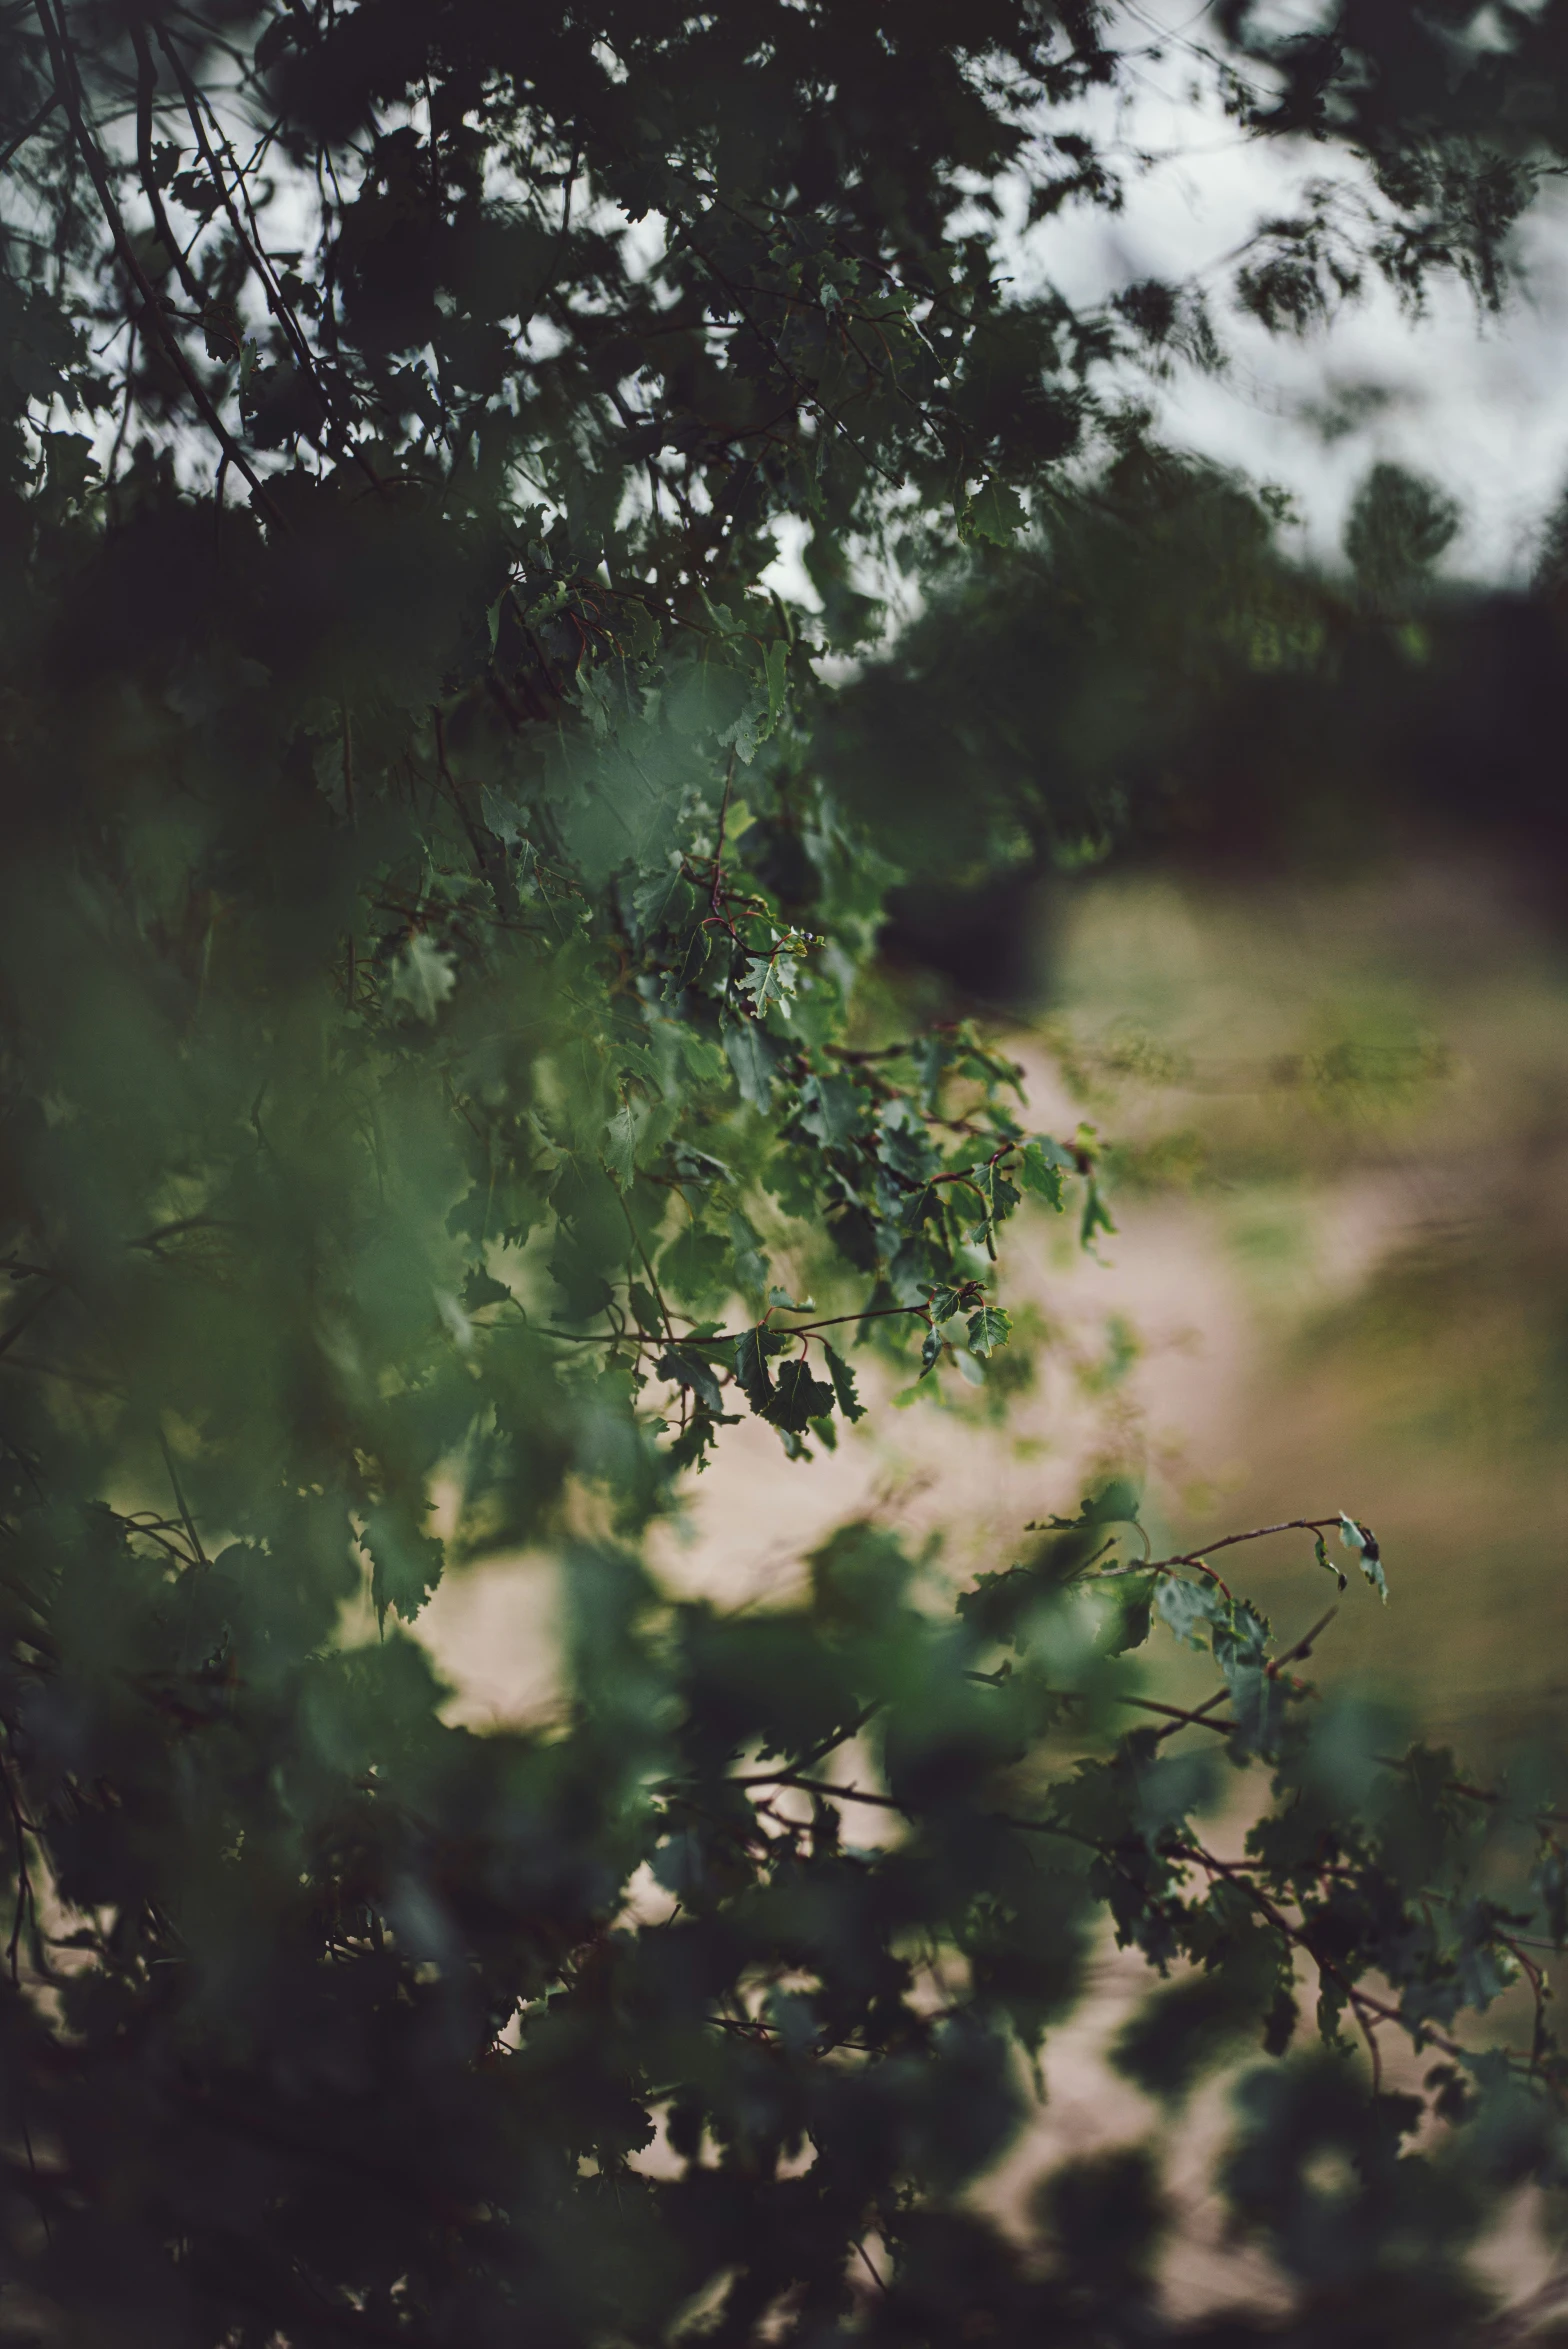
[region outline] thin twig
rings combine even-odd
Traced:
[[[874,2283],[884,2295],[891,2296],[891,2288],[875,2267],[862,2240],[857,2239],[855,2247]]]
[[[159,1427],[158,1439],[184,1527],[195,1561],[202,1566],[209,1564],[196,1530],[174,1463],[166,1437]]]
[[[1361,2009],[1380,2020],[1397,2024],[1414,2038],[1418,2046],[1429,2042],[1451,2056],[1462,2057],[1466,2052],[1458,2042],[1434,2027],[1429,2021],[1408,2019],[1399,2009],[1361,1989],[1333,1962],[1312,1948],[1305,1926],[1294,1925],[1276,1903],[1256,1885],[1244,1867],[1222,1861],[1199,1845],[1175,1846],[1170,1856],[1195,1862],[1211,1875],[1218,1875],[1241,1891],[1292,1947],[1302,1948],[1322,1975],[1337,1984],[1355,2011],[1364,2033],[1368,2027]],[[1375,2076],[1381,2076],[1374,2049]]]
[[[647,1275],[653,1295],[664,1323],[667,1342],[672,1348],[678,1343],[670,1314],[650,1258],[625,1196],[618,1189],[616,1194],[639,1256]]]
[[[239,247],[249,258],[262,286],[266,305],[322,403],[324,415],[331,417],[334,405],[296,316],[283,295],[273,264],[266,253],[244,172],[209,102],[205,103],[224,145],[250,228],[249,236],[241,223],[221,168],[201,118],[201,97],[166,27],[158,26],[156,35],[181,85],[188,116],[207,169],[223,203]],[[336,418],[345,448],[379,493],[386,486],[354,439],[343,417]]]
[[[125,372],[124,394],[121,413],[105,471],[105,489],[112,493],[119,460],[125,444],[134,402],[135,382],[135,360],[139,321],[133,315],[128,321],[128,342]],[[227,462],[226,452],[222,462]]]
[[[1337,1511],[1333,1516],[1322,1520],[1289,1520],[1222,1537],[1203,1545],[1201,1551],[1173,1555],[1166,1559],[1154,1562],[1156,1566],[1198,1565],[1208,1554],[1291,1530],[1306,1530],[1320,1533],[1337,1529],[1341,1523],[1341,1516]]]
[[[791,1787],[841,1800],[850,1800],[913,1817],[917,1815],[909,1805],[892,1798],[807,1777],[794,1771],[754,1773],[727,1780],[725,1784],[746,1788],[765,1786]]]
[[[157,178],[152,149],[153,118],[156,72],[144,29],[133,14],[127,19],[127,28],[137,63],[137,170],[153,221],[154,228],[189,299],[201,310],[206,306],[206,293],[190,266],[167,215]]]
[[[722,874],[725,833],[736,761],[736,748],[732,745],[728,762],[718,822],[710,899],[711,916],[720,920],[724,919],[723,910]]]
[[[62,27],[57,27],[48,0],[32,0],[50,53],[56,88],[92,180],[115,250],[143,303],[142,322],[150,324],[194,400],[203,420],[247,481],[259,507],[281,531],[288,527],[265,485],[225,425],[165,319],[160,300],[144,272],[128,234],[105,165],[81,107],[74,67]]]
[[[1148,1699],[1132,1696],[1122,1696],[1117,1701],[1125,1705],[1171,1718],[1176,1727],[1198,1725],[1227,1736],[1234,1733],[1238,1726],[1234,1719],[1217,1720],[1208,1717],[1205,1708],[1186,1709]],[[1222,1703],[1229,1691],[1220,1691],[1209,1703]]]
[[[14,1988],[19,1984],[19,1950],[24,1921],[29,1912],[37,1916],[26,1850],[27,1825],[14,1786],[8,1765],[0,1758],[0,1779],[3,1783],[14,1832],[18,1886],[12,1927],[7,1948],[7,1962]]]
[[[8,167],[14,157],[44,123],[60,101],[59,93],[56,89],[20,131],[15,134],[0,153],[0,172]]]

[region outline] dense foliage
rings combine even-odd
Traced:
[[[1010,297],[987,211],[998,174],[1023,175],[1034,225],[1116,186],[1077,109],[1125,69],[1102,14],[983,0],[966,12],[635,0],[539,18],[478,1],[32,7],[4,12],[3,532],[0,1247],[11,1295],[0,1343],[0,1729],[15,1908],[0,2013],[3,2323],[19,2337],[87,2344],[811,2338],[1155,2338],[1163,2208],[1152,2154],[1069,2168],[1041,2191],[1039,2240],[1020,2250],[967,2197],[1017,2127],[1046,2028],[1070,2013],[1102,1919],[1171,1977],[1123,2046],[1126,2069],[1169,2102],[1252,2037],[1286,2058],[1303,1977],[1324,2045],[1249,2078],[1226,2191],[1293,2287],[1298,2338],[1452,2337],[1485,2303],[1464,2253],[1517,2181],[1558,2175],[1560,2062],[1541,2004],[1518,2044],[1464,2033],[1564,1930],[1559,1824],[1544,1780],[1488,1789],[1308,1689],[1261,1620],[1202,1557],[1153,1559],[1118,1488],[957,1601],[874,1525],[823,1546],[798,1603],[739,1617],[658,1590],[637,1541],[744,1410],[804,1459],[887,1387],[1001,1386],[997,1235],[1025,1198],[1104,1230],[1099,1138],[1031,1133],[1011,1062],[961,1017],[922,1027],[873,964],[887,887],[923,857],[914,802],[877,820],[821,673],[878,631],[877,564],[915,575],[1052,530],[1058,547],[1146,454],[1119,369],[1212,340],[1183,289],[1134,287],[1092,314]],[[1444,74],[1407,89],[1380,10],[1338,43],[1217,66],[1250,128],[1321,121],[1376,165],[1361,224],[1274,223],[1236,276],[1239,298],[1289,324],[1369,268],[1462,271],[1483,294],[1553,136],[1485,103],[1503,11],[1424,17]],[[448,1562],[527,1543],[557,1554],[567,1659],[560,1714],[530,1734],[456,1730],[411,1622]],[[1172,1712],[1126,1661],[1158,1626],[1216,1661],[1216,1695]],[[957,793],[945,817],[955,869],[1011,858],[1017,827]],[[1297,1528],[1305,1562],[1382,1578],[1375,1540],[1338,1515]],[[1274,1792],[1245,1849],[1194,1825],[1253,1763]],[[1116,810],[1090,795],[1049,815],[1064,858],[1096,848]],[[1379,2051],[1400,2035],[1437,2063],[1392,2090]]]

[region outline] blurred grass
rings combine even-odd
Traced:
[[[1131,1377],[1135,1406],[1124,1446],[1148,1475],[1151,1511],[1181,1546],[1233,1527],[1344,1507],[1376,1526],[1395,1593],[1388,1612],[1349,1600],[1319,1666],[1396,1688],[1431,1730],[1475,1749],[1553,1717],[1568,1687],[1568,950],[1531,911],[1530,874],[1456,861],[1421,863],[1365,880],[1297,886],[1110,879],[1085,885],[1067,905],[1045,1035],[1077,1100],[1119,1143],[1121,1248],[1142,1258],[1155,1225],[1165,1251],[1218,1252],[1233,1330],[1200,1328],[1183,1361],[1149,1349]],[[1289,1634],[1309,1621],[1325,1586],[1288,1538],[1252,1553],[1243,1577]],[[1166,1419],[1191,1424],[1202,1386],[1225,1387],[1225,1347],[1245,1357],[1245,1378],[1219,1399],[1200,1440],[1161,1441]]]

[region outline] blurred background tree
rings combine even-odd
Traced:
[[[1289,552],[1269,496],[1199,460],[1141,445],[1108,467],[1029,544],[991,551],[931,584],[927,608],[833,697],[817,731],[826,773],[880,840],[897,838],[906,887],[895,896],[891,947],[944,962],[968,1000],[1020,1003],[1039,981],[1025,948],[1045,879],[1093,868],[1322,873],[1354,862],[1363,871],[1421,843],[1526,859],[1542,906],[1558,909],[1562,816],[1546,748],[1564,673],[1563,629],[1548,526],[1534,585],[1509,590],[1435,572],[1458,527],[1454,504],[1437,486],[1385,461],[1372,465],[1348,515],[1339,574]],[[945,816],[955,784],[971,812],[973,859],[954,859]]]

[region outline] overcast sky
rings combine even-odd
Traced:
[[[1212,273],[1216,319],[1233,362],[1221,379],[1181,376],[1160,395],[1167,431],[1191,446],[1295,492],[1311,549],[1332,553],[1354,485],[1376,458],[1390,458],[1437,476],[1462,505],[1465,525],[1443,567],[1503,581],[1528,576],[1541,517],[1568,480],[1568,201],[1558,198],[1530,220],[1521,241],[1526,283],[1503,318],[1482,321],[1462,287],[1436,287],[1426,319],[1411,322],[1382,290],[1303,343],[1270,337],[1224,303],[1222,273]],[[1131,101],[1117,117],[1102,111],[1094,127],[1168,159],[1128,177],[1126,209],[1119,217],[1085,209],[1049,225],[1016,264],[1021,279],[1048,274],[1070,298],[1091,302],[1123,283],[1151,276],[1177,279],[1221,261],[1270,213],[1287,209],[1292,191],[1336,161],[1325,148],[1243,140],[1217,106],[1193,95],[1193,66],[1175,42],[1160,61],[1139,61]],[[1166,0],[1168,24],[1202,30],[1202,12],[1189,0]]]

